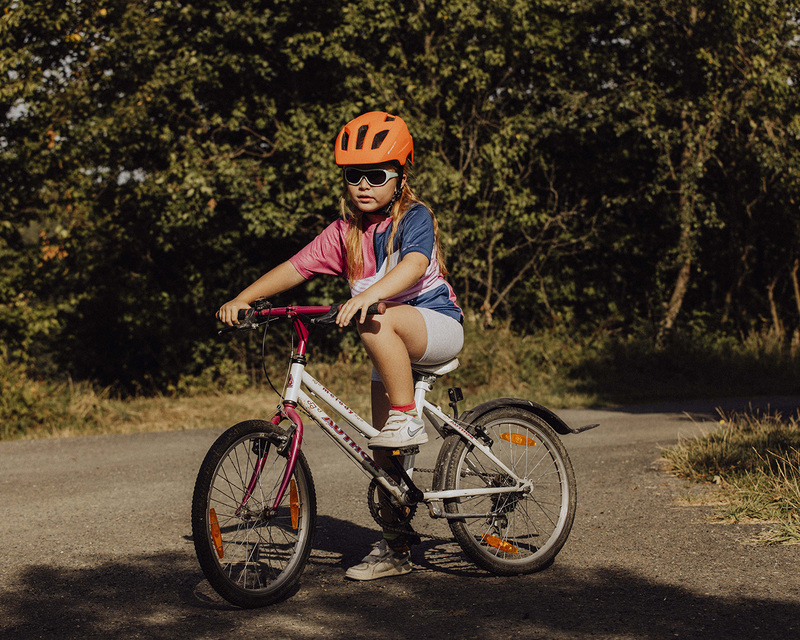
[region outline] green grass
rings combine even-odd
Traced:
[[[662,455],[673,474],[698,482],[718,484],[718,490],[714,492],[715,514],[717,518],[731,522],[749,522],[770,523],[770,527],[755,540],[764,544],[787,543],[800,544],[800,424],[796,418],[783,419],[780,415],[747,415],[735,414],[722,421],[722,428],[699,438],[680,442],[677,446],[663,451]]]
[[[792,394],[800,391],[800,358],[784,345],[764,335],[754,335],[739,343],[723,336],[679,335],[664,349],[655,351],[649,339],[622,337],[608,331],[580,334],[564,328],[543,329],[523,337],[502,326],[486,330],[469,321],[466,325],[466,345],[459,357],[462,366],[442,380],[431,399],[445,407],[448,386],[461,386],[465,397],[462,410],[494,397],[523,397],[552,408],[621,405],[661,399]],[[109,389],[98,389],[87,383],[76,384],[38,379],[0,350],[0,440],[106,433],[227,426],[238,419],[268,415],[278,401],[258,367],[248,371],[239,360],[224,360],[197,375],[184,377],[158,395],[120,398]],[[371,366],[353,332],[344,332],[340,341],[348,348],[312,355],[309,370],[360,414],[369,416],[369,378]],[[276,387],[283,385],[288,357],[287,347],[274,347],[266,366]],[[257,360],[259,340],[252,340],[252,361]]]

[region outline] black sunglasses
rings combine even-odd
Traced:
[[[369,185],[373,187],[379,187],[384,185],[392,178],[400,177],[398,173],[383,169],[376,169],[364,170],[352,167],[346,167],[343,172],[344,178],[347,183],[357,187],[365,177]]]

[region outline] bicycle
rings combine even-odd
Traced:
[[[489,401],[459,415],[458,404],[463,398],[460,388],[448,389],[452,417],[425,399],[437,379],[458,367],[458,359],[436,366],[414,366],[415,402],[427,428],[443,437],[429,490],[420,489],[413,480],[416,447],[391,451],[394,476],[378,466],[366,450],[314,400],[321,400],[347,425],[367,439],[379,432],[306,371],[310,328],[334,323],[339,305],[273,307],[261,301],[240,315],[240,324],[228,330],[250,330],[282,318],[290,319],[298,342],[293,351],[281,403],[271,420],[249,420],[230,427],[213,443],[201,465],[194,488],[192,506],[192,532],[198,562],[212,587],[228,602],[244,608],[262,607],[287,597],[299,580],[312,549],[316,517],[316,496],[311,471],[301,448],[304,426],[299,410],[309,417],[371,478],[367,500],[372,516],[382,528],[415,536],[410,524],[418,505],[427,505],[430,517],[446,519],[461,550],[478,566],[497,575],[528,574],[550,566],[568,538],[575,516],[576,490],[573,468],[559,435],[582,432],[598,425],[572,429],[546,407],[523,399],[503,398]],[[370,313],[383,313],[381,303],[370,308]]]

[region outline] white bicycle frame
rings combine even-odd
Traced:
[[[293,403],[302,408],[323,430],[367,475],[372,477],[401,504],[412,504],[407,500],[406,490],[373,460],[371,456],[304,391],[301,386],[330,406],[341,419],[366,438],[371,438],[380,433],[306,371],[304,363],[292,362],[283,402]],[[512,486],[432,491],[423,492],[422,501],[429,505],[432,517],[449,517],[440,508],[434,508],[434,503],[447,499],[483,495],[523,492],[531,492],[531,481],[520,477],[498,459],[484,443],[426,399],[426,393],[431,390],[436,375],[415,375],[415,404],[427,427],[431,427],[444,436],[444,424],[488,457],[515,482]],[[410,477],[413,470],[414,456],[405,456],[404,465]],[[491,514],[452,514],[452,518],[477,517]],[[458,362],[453,360],[449,369],[454,369]]]

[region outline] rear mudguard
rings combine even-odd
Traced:
[[[459,422],[471,422],[492,410],[502,407],[510,406],[531,412],[541,418],[561,435],[576,434],[600,426],[596,423],[575,429],[568,426],[565,422],[549,409],[534,402],[518,398],[498,398],[479,405],[467,411],[459,416]]]

